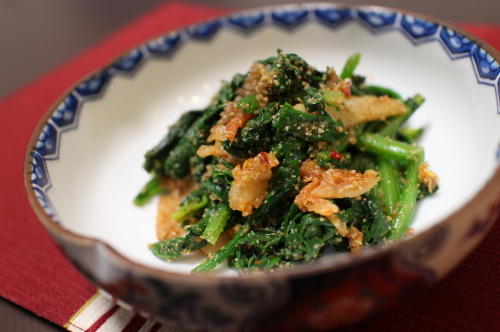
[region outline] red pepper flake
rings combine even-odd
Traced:
[[[345,97],[347,98],[351,97],[351,82],[346,80],[342,86],[342,91]]]
[[[342,160],[344,159],[344,155],[338,152],[334,151],[332,151],[330,155],[331,157],[331,158],[335,159]]]
[[[269,164],[269,162],[268,157],[266,152],[260,152],[258,156],[259,156],[259,157],[264,163]]]

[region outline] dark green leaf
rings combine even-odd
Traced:
[[[138,206],[142,206],[149,202],[154,196],[165,193],[166,191],[162,186],[159,178],[157,177],[153,177],[141,190],[136,196],[134,199],[134,204]]]
[[[163,139],[153,148],[146,153],[143,167],[149,172],[154,172],[159,175],[164,175],[163,163],[168,154],[186,132],[194,121],[201,115],[202,111],[195,110],[197,111],[190,111],[183,114],[176,123],[169,128],[167,133]]]
[[[289,104],[285,104],[279,112],[277,120],[274,126],[277,130],[277,134],[279,138],[291,137],[309,142],[313,142],[326,141],[331,142],[345,135],[344,131],[339,128],[343,127],[329,116],[310,114],[296,110]]]
[[[259,109],[260,105],[260,104],[255,95],[251,94],[244,97],[238,102],[238,106],[242,109],[244,113],[249,114],[253,114]]]

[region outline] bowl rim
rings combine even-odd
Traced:
[[[33,149],[45,125],[57,108],[80,84],[109,67],[119,59],[130,52],[151,40],[204,23],[219,19],[228,18],[238,15],[292,8],[337,8],[353,10],[370,9],[380,12],[394,12],[423,19],[454,31],[467,38],[479,47],[483,49],[500,64],[500,52],[490,45],[472,34],[464,31],[448,21],[414,11],[387,6],[369,5],[355,5],[344,3],[312,2],[308,3],[283,4],[237,9],[226,14],[212,16],[172,30],[163,31],[135,45],[77,81],[68,88],[45,112],[38,122],[29,140],[24,159],[24,184],[30,205],[39,219],[54,239],[59,243],[54,237],[58,237],[77,246],[84,247],[102,248],[115,259],[135,272],[167,279],[174,279],[199,283],[210,283],[226,281],[232,282],[236,281],[241,282],[256,280],[268,280],[300,278],[346,268],[389,254],[410,243],[414,243],[430,234],[448,220],[455,218],[468,209],[481,196],[489,190],[488,185],[495,181],[500,182],[500,164],[477,193],[460,207],[430,227],[416,234],[394,242],[366,247],[359,254],[341,253],[331,256],[326,264],[316,264],[318,260],[300,264],[293,267],[278,270],[268,273],[245,273],[234,276],[230,276],[213,273],[186,273],[171,271],[150,266],[136,261],[123,255],[119,251],[102,239],[82,235],[65,228],[53,218],[47,214],[36,197],[31,181]],[[72,259],[65,253],[67,258]]]

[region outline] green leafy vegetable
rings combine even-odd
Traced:
[[[164,170],[166,175],[178,179],[186,177],[189,173],[189,159],[195,154],[198,147],[204,143],[205,139],[208,135],[211,126],[222,109],[218,107],[212,106],[205,110],[203,114],[192,124],[185,134],[179,141],[175,147],[171,150],[164,162]]]
[[[239,132],[234,142],[226,141],[223,144],[225,150],[235,156],[241,158],[248,158],[268,149],[268,147],[274,145],[275,134],[273,131],[272,124],[274,116],[280,107],[278,103],[270,103],[268,106],[260,110],[258,114],[252,119],[247,122]]]
[[[324,98],[326,104],[330,106],[334,106],[337,105],[345,100],[345,96],[340,92],[335,90],[321,90],[321,92]]]
[[[158,194],[165,193],[166,191],[161,185],[160,179],[157,177],[153,177],[141,190],[136,196],[134,200],[134,204],[138,206],[142,206],[149,202],[151,198]]]
[[[401,162],[416,161],[423,153],[423,149],[419,146],[415,146],[386,137],[379,134],[364,134],[359,137],[360,145],[367,150],[383,157],[396,160]]]
[[[237,91],[242,85],[247,75],[237,74],[233,76],[231,81],[223,85],[219,92],[214,99],[213,104],[217,107],[223,106],[234,99],[236,96]]]
[[[395,214],[397,205],[399,198],[399,193],[400,191],[397,171],[392,161],[384,157],[378,157],[377,161],[377,169],[380,175],[381,179],[379,185],[381,188],[383,195],[382,200],[385,207],[387,215],[391,216]]]
[[[192,272],[205,272],[210,270],[221,264],[223,262],[234,252],[236,247],[240,242],[242,238],[250,229],[248,225],[243,225],[233,238],[216,253],[215,256],[206,260],[196,267],[194,268]]]
[[[191,188],[176,211],[165,220],[185,229],[184,235],[170,239],[164,239],[150,245],[151,252],[161,259],[170,260],[203,248],[214,254],[193,269],[193,273],[209,271],[224,263],[234,269],[269,271],[316,259],[322,255],[354,250],[363,245],[372,245],[399,239],[405,235],[415,212],[417,201],[437,191],[426,181],[421,179],[419,174],[424,157],[424,150],[414,142],[423,134],[423,130],[402,127],[425,100],[418,94],[403,101],[408,111],[401,115],[362,122],[352,127],[344,127],[341,121],[334,120],[329,112],[345,112],[338,114],[349,117],[348,100],[352,96],[376,95],[402,100],[400,93],[389,88],[366,83],[366,77],[355,73],[361,57],[358,52],[347,59],[339,79],[333,70],[319,71],[297,55],[278,50],[277,55],[258,61],[248,73],[234,75],[230,82],[225,82],[206,109],[186,112],[169,130],[162,140],[145,154],[144,168],[151,174],[151,178],[134,200],[135,205],[143,205],[157,194],[179,193],[175,187],[164,187],[176,183]],[[375,181],[365,187],[362,179],[376,176]],[[211,153],[196,154],[202,145]],[[356,197],[349,191],[362,189]],[[352,172],[354,181],[345,170]]]
[[[367,85],[363,90],[364,93],[370,95],[380,96],[384,96],[384,95],[392,98],[402,100],[402,98],[400,94],[389,88],[375,85]]]
[[[209,201],[207,196],[203,192],[199,191],[195,191],[188,196],[177,210],[172,214],[172,218],[177,221],[182,221],[191,216],[198,211],[202,209],[207,205]]]
[[[260,104],[255,95],[251,94],[244,97],[239,101],[238,106],[242,109],[244,113],[251,114],[252,114],[259,109],[260,105]]]
[[[203,233],[202,238],[208,241],[212,245],[216,243],[220,235],[224,229],[226,225],[231,213],[231,209],[229,207],[226,203],[221,203],[209,212],[210,216],[206,227]]]
[[[394,117],[386,123],[384,127],[378,133],[383,136],[394,137],[399,129],[411,116],[424,102],[425,98],[418,94],[413,97],[406,100],[405,103],[407,107],[407,113]]]
[[[149,172],[154,172],[160,176],[164,175],[163,161],[196,119],[202,114],[202,111],[189,111],[181,116],[177,122],[169,128],[167,133],[163,139],[153,148],[146,153],[143,167]]]
[[[206,225],[206,221],[203,220],[187,228],[188,233],[185,236],[172,239],[163,240],[149,245],[149,248],[155,256],[165,260],[170,260],[179,257],[185,253],[200,249],[207,245],[207,241],[200,237],[201,233]]]
[[[277,135],[280,137],[291,137],[309,142],[330,141],[334,141],[345,134],[339,130],[340,124],[328,116],[311,114],[296,110],[289,104],[284,104],[280,111],[274,126],[277,130]]]
[[[212,164],[212,171],[210,175],[206,177],[204,181],[201,182],[201,185],[205,192],[212,196],[212,199],[216,199],[220,201],[227,201],[228,197],[228,192],[233,179],[231,172],[232,166],[228,165],[215,163],[216,164]]]
[[[323,74],[307,64],[307,62],[296,54],[289,53],[285,53],[280,50],[278,52],[278,57],[273,57],[272,60],[267,62],[269,65],[269,70],[273,73],[274,83],[271,89],[271,96],[278,101],[288,101],[297,97],[301,93],[304,88],[304,84],[313,87],[319,87],[319,83],[323,80]]]
[[[397,137],[402,140],[406,142],[411,144],[414,143],[421,137],[424,132],[424,128],[400,128],[397,133]]]
[[[393,219],[388,236],[389,239],[398,239],[404,236],[415,211],[415,207],[419,192],[419,188],[418,169],[423,159],[423,155],[420,155],[418,159],[409,164],[406,172],[405,185],[402,191],[400,200],[398,203],[399,207],[397,212],[397,216]]]
[[[364,238],[364,242],[368,244],[376,243],[382,240],[389,231],[389,227],[387,219],[380,206],[376,201],[365,198],[361,200],[350,200],[339,215],[348,225],[353,225],[363,230]]]
[[[361,53],[356,53],[352,55],[347,59],[347,60],[340,75],[340,78],[345,79],[350,78],[353,74],[360,61],[361,57]]]

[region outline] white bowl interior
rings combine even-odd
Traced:
[[[161,262],[149,252],[146,245],[155,241],[155,228],[156,200],[142,209],[133,205],[131,200],[149,177],[141,167],[144,153],[164,135],[166,127],[174,122],[186,110],[205,107],[223,79],[228,80],[234,73],[246,71],[254,60],[275,54],[277,48],[303,56],[309,63],[322,70],[329,64],[340,70],[346,58],[354,52],[360,52],[363,58],[357,72],[367,75],[370,82],[395,88],[404,96],[410,96],[418,92],[425,96],[427,101],[411,119],[411,126],[424,126],[428,129],[420,143],[425,147],[426,158],[441,180],[438,194],[420,203],[416,217],[411,227],[418,233],[439,222],[474,196],[492,174],[497,166],[495,154],[500,138],[500,118],[496,113],[495,89],[477,83],[470,57],[452,61],[439,43],[431,42],[416,46],[398,30],[375,35],[355,21],[348,23],[341,28],[333,30],[313,22],[308,22],[292,32],[268,24],[252,34],[246,35],[231,29],[221,29],[210,42],[188,42],[183,44],[170,59],[160,58],[147,59],[133,75],[115,75],[101,97],[84,103],[80,113],[78,128],[64,133],[60,144],[59,159],[46,162],[52,185],[47,193],[64,227],[76,233],[104,240],[125,256],[146,265],[167,270],[189,272],[199,258],[173,262]]]

